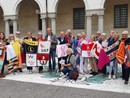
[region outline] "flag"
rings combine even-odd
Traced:
[[[110,62],[110,59],[109,58],[103,49],[102,48],[99,54],[98,65],[98,67],[101,71],[103,67]]]
[[[5,49],[6,48],[2,47],[0,49],[0,75],[2,70],[3,66],[5,57]]]
[[[91,51],[92,47],[94,43],[89,43],[91,44],[82,44],[82,57],[91,57],[92,56]]]
[[[7,61],[10,63],[6,66],[8,66],[8,73],[10,73],[14,71],[14,70],[18,68],[18,59],[16,53],[12,44],[8,45],[7,46]]]
[[[97,41],[96,41],[93,46],[91,50],[91,52],[95,57],[95,58],[99,59],[99,54],[101,50],[102,49],[103,49],[102,45]]]
[[[39,41],[38,48],[37,58],[37,62],[38,64],[36,65],[40,66],[44,66],[42,65],[46,64],[47,60],[49,60],[49,56],[50,52],[51,42],[49,41]]]
[[[116,58],[116,54],[119,47],[120,41],[116,41],[115,43],[110,46],[106,48],[104,48],[104,50],[108,56],[111,61],[115,59]]]
[[[19,66],[17,67],[22,68],[22,59],[20,47],[21,47],[20,43],[17,41],[13,43],[12,44],[14,49],[17,57],[18,59],[18,64]]]
[[[25,42],[25,46],[26,56],[26,66],[30,67],[34,67],[37,66],[37,62],[36,64],[37,60],[37,51],[38,45],[38,41],[34,41],[26,40],[23,42]]]
[[[125,55],[125,47],[124,49],[125,45],[125,44],[123,40],[122,40],[119,46],[117,53],[116,52],[116,57],[119,63],[122,64],[124,63]]]

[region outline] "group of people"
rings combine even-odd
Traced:
[[[49,58],[48,72],[52,72],[56,70],[56,45],[58,45],[67,44],[68,48],[66,52],[67,54],[67,56],[58,58],[58,69],[60,73],[66,74],[70,77],[71,77],[73,69],[76,68],[77,68],[78,72],[83,75],[86,74],[90,74],[95,75],[99,74],[104,75],[109,74],[108,77],[108,79],[117,79],[118,65],[120,61],[115,57],[110,63],[103,67],[100,71],[97,65],[98,63],[98,59],[93,56],[95,55],[91,54],[91,57],[82,57],[82,45],[85,44],[93,43],[93,44],[97,41],[101,44],[103,48],[106,48],[118,41],[121,43],[122,42],[124,42],[125,46],[126,47],[121,47],[125,49],[125,54],[124,52],[125,55],[126,53],[125,61],[127,59],[127,66],[124,60],[123,64],[122,62],[122,79],[126,80],[125,81],[125,84],[128,84],[130,71],[130,38],[128,38],[128,31],[123,31],[121,35],[122,35],[122,38],[121,38],[119,33],[118,32],[110,31],[109,39],[108,36],[106,33],[103,33],[99,31],[95,34],[97,35],[91,35],[89,38],[85,32],[79,33],[78,33],[76,37],[73,36],[71,30],[67,30],[65,34],[64,31],[59,32],[59,37],[58,37],[54,34],[53,33],[51,28],[47,28],[47,32],[45,37],[43,39],[43,34],[39,32],[37,36],[37,38],[35,38],[31,32],[28,32],[26,37],[22,39],[20,35],[20,32],[16,32],[16,35],[10,34],[8,40],[5,38],[5,34],[2,32],[0,32],[0,48],[2,47],[6,48],[7,45],[11,44],[16,41],[19,41],[21,49],[21,53],[26,54],[24,47],[24,40],[26,39],[32,41],[50,41],[51,43]],[[31,74],[33,73],[33,67],[27,67],[28,73]],[[2,70],[0,74],[0,77],[4,77],[4,66],[3,66]],[[39,73],[43,73],[43,66],[41,66],[37,69],[39,69]],[[18,72],[22,72],[22,66],[18,66],[20,67],[14,72],[20,71]],[[5,55],[5,59],[3,65],[6,65],[8,63]],[[64,60],[65,62],[63,65],[60,60]],[[107,66],[109,66],[109,72],[108,72],[107,71]],[[91,67],[91,71],[88,67],[89,64]],[[126,49],[127,50],[129,51],[126,52]]]

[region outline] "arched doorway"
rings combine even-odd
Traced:
[[[38,31],[42,29],[42,27],[41,29],[42,25],[40,17],[40,12],[38,4],[34,1],[36,0],[22,0],[18,6],[17,9],[18,7],[18,30],[22,32],[21,33],[22,37],[26,36],[26,34],[29,30],[30,31],[32,32],[34,36],[36,36]]]
[[[57,33],[59,33],[61,31],[66,31],[67,29],[71,29],[74,35],[75,35],[79,32],[85,31],[85,5],[83,0],[60,0],[58,1],[57,10],[57,19],[56,17],[57,26],[56,24],[57,29]]]
[[[5,27],[3,17],[3,10],[0,6],[0,32],[5,32]]]
[[[130,19],[128,18],[130,15],[130,11],[129,13],[130,7],[130,1],[128,0],[113,0],[115,1],[111,0],[106,0],[104,6],[105,9],[104,14],[104,31],[106,32],[110,32],[108,31],[113,30],[120,33],[124,30],[126,30],[130,31],[130,27],[129,22],[130,24]]]

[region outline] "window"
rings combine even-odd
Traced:
[[[84,29],[85,27],[85,8],[74,8],[73,11],[73,29]]]
[[[40,14],[38,14],[38,29],[41,30],[42,30],[42,19],[40,18]]]
[[[128,26],[128,4],[124,4],[122,5],[115,5],[114,8],[114,28],[127,28]]]

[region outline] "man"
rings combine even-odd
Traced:
[[[20,50],[22,53],[23,47],[22,46],[23,40],[22,40],[20,35],[21,35],[20,31],[17,31],[15,35],[15,41],[18,41],[20,44]],[[22,73],[22,65],[20,65],[18,69],[20,73],[21,71]],[[22,59],[18,57],[19,62],[21,62],[20,64],[22,64],[22,60]],[[20,54],[20,56],[21,56],[21,55]]]
[[[47,33],[45,37],[46,42],[47,41],[50,41],[51,43],[50,53],[49,64],[49,69],[50,73],[51,71],[55,71],[56,61],[55,59],[56,51],[57,39],[56,34],[55,36],[52,32],[52,29],[51,28],[47,28]],[[52,63],[51,61],[52,59]]]
[[[124,41],[128,39],[128,31],[123,31],[122,34],[122,41]],[[122,64],[122,79],[125,79],[125,64]]]

